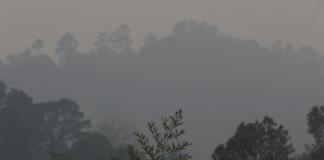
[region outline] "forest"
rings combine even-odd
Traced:
[[[19,53],[11,55],[0,61],[0,148],[0,160],[45,160],[50,158],[72,160],[138,160],[142,159],[161,160],[169,159],[174,160],[203,159],[207,158],[215,160],[319,160],[324,158],[324,105],[324,62],[324,58],[318,51],[308,46],[295,47],[288,43],[276,41],[270,46],[264,46],[255,40],[248,40],[228,35],[219,30],[216,26],[191,20],[184,20],[175,25],[170,34],[158,37],[153,33],[147,34],[143,44],[140,48],[133,47],[130,27],[121,24],[114,30],[99,33],[92,49],[88,51],[81,50],[76,36],[70,32],[65,33],[58,39],[55,51],[51,54],[44,51],[45,42],[41,39],[37,39],[26,49]],[[159,120],[161,115],[177,110],[162,120],[160,125],[149,121]],[[185,130],[181,127],[185,121]]]

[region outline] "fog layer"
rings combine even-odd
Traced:
[[[324,104],[323,57],[315,50],[309,47],[295,48],[291,45],[277,41],[270,47],[264,47],[254,40],[246,40],[227,36],[215,26],[190,20],[177,23],[170,34],[159,38],[152,34],[148,34],[145,40],[145,45],[136,51],[131,47],[130,30],[129,26],[123,25],[109,32],[100,33],[90,52],[80,51],[78,42],[73,34],[67,33],[62,36],[57,43],[55,51],[60,60],[57,65],[42,49],[45,43],[41,40],[36,40],[30,47],[20,54],[9,56],[5,62],[0,63],[0,76],[9,86],[23,89],[38,100],[57,99],[63,97],[69,98],[78,102],[89,117],[96,120],[108,117],[116,117],[142,124],[143,120],[152,120],[177,108],[183,108],[186,113],[187,126],[189,135],[195,143],[193,147],[195,157],[208,158],[216,145],[224,142],[242,120],[248,121],[258,119],[266,115],[272,116],[289,128],[297,148],[301,148],[309,139],[306,135],[306,113],[314,104]]]

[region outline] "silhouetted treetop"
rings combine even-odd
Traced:
[[[67,32],[58,40],[56,48],[56,54],[57,54],[63,57],[67,58],[68,54],[69,55],[77,54],[78,53],[78,49],[79,45],[75,37],[72,33],[68,32]]]
[[[212,157],[215,160],[238,160],[236,159],[245,160],[289,160],[291,154],[294,150],[290,141],[291,137],[289,136],[288,131],[281,125],[277,125],[272,118],[268,117],[264,117],[263,121],[257,121],[253,123],[246,123],[242,122],[238,127],[235,134],[224,144],[219,145],[215,150]]]
[[[95,52],[99,54],[109,54],[107,53],[114,54],[125,54],[132,53],[134,52],[130,45],[131,45],[132,41],[132,39],[130,37],[130,28],[126,25],[121,25],[115,30],[109,34],[108,32],[104,32],[100,33],[96,42],[94,43],[95,47]]]

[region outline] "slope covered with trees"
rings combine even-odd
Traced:
[[[324,104],[323,56],[310,47],[304,47],[296,48],[291,45],[278,41],[271,46],[263,46],[254,40],[246,40],[226,35],[211,25],[190,20],[178,22],[169,35],[158,37],[151,33],[147,35],[144,45],[137,50],[132,47],[130,28],[123,25],[112,31],[100,33],[91,50],[87,51],[81,51],[76,37],[71,33],[64,34],[58,41],[55,51],[59,61],[55,63],[42,49],[45,43],[38,39],[30,47],[20,54],[12,55],[0,64],[0,76],[9,86],[21,88],[25,90],[38,101],[56,99],[63,97],[76,100],[82,107],[83,111],[93,118],[100,118],[113,115],[127,117],[135,122],[151,118],[176,106],[183,106],[192,118],[188,119],[193,139],[204,138],[197,142],[202,155],[210,154],[212,146],[207,142],[217,134],[215,142],[219,142],[234,130],[236,124],[242,120],[250,121],[256,119],[261,115],[268,115],[277,119],[284,124],[291,130],[292,138],[299,148],[310,139],[303,131],[307,129],[306,123],[302,118],[312,104]],[[217,126],[208,132],[200,133],[201,128],[206,130],[209,126]],[[193,121],[199,117],[200,121]]]

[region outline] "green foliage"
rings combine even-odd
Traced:
[[[182,110],[179,110],[166,118],[162,118],[162,129],[158,128],[154,122],[150,122],[147,124],[151,137],[148,136],[143,133],[137,132],[135,133],[136,139],[142,151],[140,151],[133,145],[128,145],[128,152],[131,160],[139,160],[146,156],[153,160],[161,160],[165,159],[176,160],[188,160],[192,158],[191,154],[186,151],[191,144],[191,143],[183,139],[185,132],[183,128],[180,127],[183,125],[183,115]]]
[[[217,147],[214,152],[212,156],[213,160],[288,160],[291,154],[294,150],[292,146],[289,142],[291,138],[288,134],[288,131],[284,129],[283,125],[277,125],[272,118],[266,117],[261,122],[257,121],[253,123],[246,123],[242,122],[239,126],[234,136],[230,138],[226,144],[222,144]]]

